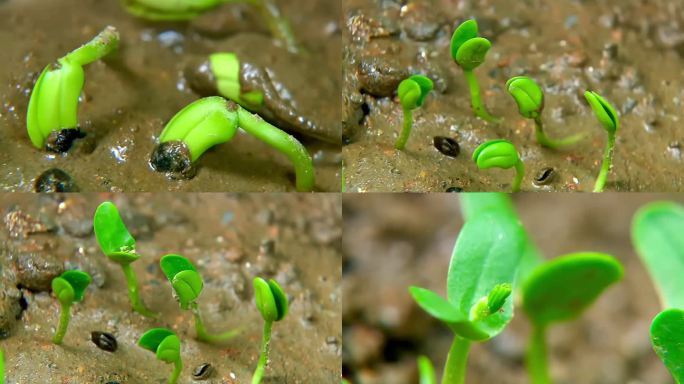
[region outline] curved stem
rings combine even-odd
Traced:
[[[531,382],[531,384],[552,384],[548,368],[546,340],[546,326],[533,325],[532,335],[529,344],[528,350],[526,354],[526,365]]]
[[[264,372],[265,368],[268,363],[269,348],[270,348],[271,331],[273,322],[267,321],[264,324],[263,332],[261,349],[261,353],[256,370],[255,371],[252,378],[252,384],[258,384],[261,382]]]
[[[284,154],[294,165],[296,177],[296,189],[301,192],[308,192],[313,190],[315,178],[312,159],[305,147],[294,137],[268,123],[257,115],[253,114],[241,107],[238,107],[238,116],[239,126],[246,131]]]
[[[106,28],[90,41],[66,55],[64,59],[72,63],[82,66],[86,65],[102,58],[117,48],[119,44],[119,34],[115,28],[111,26],[107,26]]]
[[[584,136],[584,134],[576,134],[560,140],[553,140],[549,138],[545,133],[543,129],[543,122],[540,115],[534,119],[535,123],[535,134],[537,142],[544,147],[552,149],[558,149],[558,148],[574,144],[581,140]]]
[[[468,83],[470,91],[471,97],[471,104],[474,114],[486,121],[495,123],[501,120],[496,117],[489,114],[481,100],[480,89],[477,79],[472,70],[463,70]]]
[[[274,0],[247,0],[256,7],[275,38],[284,42],[288,51],[295,53],[300,51],[290,24],[287,19],[283,16]],[[232,0],[226,0],[229,2]]]
[[[218,334],[209,334],[203,322],[199,308],[197,303],[192,303],[190,304],[194,319],[195,323],[195,328],[198,340],[205,342],[212,343],[221,343],[229,340],[235,337],[240,333],[240,329],[237,329]]]
[[[447,360],[444,371],[444,375],[442,379],[442,384],[464,384],[467,366],[467,361],[470,345],[470,341],[459,336],[455,335],[452,345],[447,357]]]
[[[134,311],[146,317],[156,318],[158,314],[146,308],[142,301],[140,297],[137,279],[135,273],[130,264],[121,264],[127,283],[129,298]]]
[[[435,373],[434,368],[430,359],[426,356],[418,356],[418,367],[420,380],[420,384],[436,384],[437,382]]]
[[[403,112],[404,116],[403,121],[403,126],[402,131],[400,135],[395,144],[395,148],[399,150],[403,150],[405,148],[406,144],[411,132],[412,128],[412,110],[408,109],[404,109]]]
[[[71,305],[61,305],[61,311],[59,323],[57,330],[52,340],[54,344],[61,344],[66,333],[67,329],[70,319],[70,311]]]
[[[521,184],[523,180],[525,173],[525,169],[524,164],[522,161],[518,161],[515,166],[516,171],[516,175],[512,184],[512,191],[513,193],[520,192],[521,188]]]
[[[602,167],[595,183],[594,190],[593,192],[603,192],[605,185],[607,177],[611,167],[615,141],[615,132],[608,132],[608,138],[605,149],[603,158]]]
[[[174,367],[174,369],[168,380],[168,384],[176,384],[177,382],[183,367],[182,362],[179,357],[179,359],[175,362]]]

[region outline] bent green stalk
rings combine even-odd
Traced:
[[[542,325],[533,325],[532,334],[529,343],[525,358],[526,367],[530,375],[531,384],[550,384],[552,383],[549,372],[547,355],[546,336],[546,327]]]
[[[603,192],[605,185],[612,163],[612,159],[614,151],[615,139],[615,132],[608,131],[608,136],[604,153],[601,169],[596,181],[593,192]]]
[[[581,140],[584,136],[583,134],[579,134],[573,135],[563,139],[557,140],[550,139],[546,134],[543,127],[543,122],[540,115],[534,119],[535,123],[535,136],[538,143],[543,146],[552,149],[558,149],[558,148],[574,144]]]
[[[128,294],[131,305],[134,311],[146,317],[154,318],[159,316],[159,314],[148,309],[144,304],[140,296],[139,290],[139,286],[136,275],[131,265],[132,264],[120,264],[126,279],[127,285]]]
[[[210,334],[207,330],[202,319],[198,304],[194,302],[190,304],[190,305],[195,323],[195,328],[198,340],[210,343],[222,343],[227,341],[235,337],[240,333],[240,329],[236,329],[218,334]]]
[[[479,117],[486,121],[491,122],[499,122],[500,118],[491,115],[486,109],[482,101],[479,84],[477,78],[472,70],[464,70],[464,74],[468,83],[470,91],[471,99],[471,106],[474,113]]]
[[[176,384],[180,375],[182,371],[183,367],[182,361],[180,359],[174,362],[174,369],[169,377],[168,382],[168,384]]]
[[[261,382],[264,372],[266,366],[268,362],[268,357],[270,350],[270,346],[271,334],[273,322],[269,321],[265,321],[263,329],[263,334],[262,338],[261,347],[260,357],[256,368],[252,378],[252,384],[258,384]]]
[[[449,352],[448,354],[443,377],[442,384],[464,384],[467,370],[467,360],[471,342],[467,339],[455,335]]]
[[[61,304],[61,310],[59,322],[56,332],[54,335],[52,340],[54,344],[61,344],[65,335],[67,331],[70,318],[70,311],[71,305],[65,304]]]
[[[412,110],[404,109],[403,112],[403,127],[400,136],[397,140],[395,144],[395,148],[402,151],[405,147],[411,132],[412,128]]]
[[[512,191],[513,193],[520,192],[521,190],[521,185],[524,178],[525,173],[525,169],[524,164],[522,161],[518,161],[515,165],[516,173],[516,175],[512,184]]]

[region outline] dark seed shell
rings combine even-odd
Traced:
[[[203,363],[195,368],[192,373],[193,379],[198,380],[205,380],[209,378],[213,373],[214,369],[212,365],[208,363]]]
[[[170,177],[176,179],[190,179],[195,176],[196,170],[192,163],[190,152],[186,144],[180,141],[169,141],[158,145],[154,150],[151,156],[150,163],[153,169],[159,172],[164,172]]]
[[[116,338],[112,335],[106,332],[93,331],[91,334],[91,339],[94,344],[99,348],[105,351],[111,352],[115,352],[118,348],[118,344]]]
[[[450,188],[446,189],[446,192],[451,193],[458,193],[463,192],[463,189],[459,187],[448,187]]]
[[[455,139],[447,137],[441,136],[436,136],[433,140],[434,145],[437,150],[441,153],[447,156],[453,157],[457,157],[460,152],[460,147],[458,143]]]
[[[537,185],[545,185],[549,184],[553,180],[555,176],[555,172],[554,168],[548,167],[541,170],[537,174],[534,179],[534,183]]]
[[[51,168],[42,173],[34,182],[34,190],[37,192],[77,192],[78,188],[71,176],[62,170],[57,168]]]
[[[51,132],[47,139],[46,144],[46,149],[53,152],[64,153],[68,151],[72,145],[74,140],[82,138],[87,135],[78,128],[70,128]]]

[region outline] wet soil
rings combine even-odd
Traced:
[[[451,331],[417,307],[407,292],[410,285],[422,286],[444,295],[449,260],[456,237],[462,225],[457,198],[455,194],[406,195],[372,194],[363,196],[345,195],[343,199],[344,224],[343,313],[344,340],[343,371],[356,384],[392,383],[397,384],[413,384],[418,382],[415,362],[418,354],[427,354],[441,372],[451,341]],[[655,290],[631,245],[629,228],[635,209],[650,201],[665,199],[684,201],[682,195],[610,194],[599,195],[554,194],[550,195],[524,194],[516,196],[515,203],[524,225],[548,259],[578,251],[600,251],[616,256],[625,266],[624,280],[608,289],[578,320],[553,326],[549,331],[549,354],[552,376],[557,384],[631,384],[673,383],[672,378],[653,351],[649,339],[650,321],[660,310]],[[474,345],[469,356],[467,383],[529,384],[523,361],[529,330],[528,320],[517,305],[514,319],[502,334],[488,342]]]
[[[137,19],[125,12],[118,1],[83,0],[60,0],[47,3],[39,0],[1,0],[0,5],[0,43],[5,53],[0,67],[0,163],[5,171],[0,178],[0,189],[6,191],[32,191],[38,175],[51,168],[58,168],[68,173],[81,191],[294,191],[294,170],[284,156],[242,131],[229,142],[211,149],[198,161],[199,172],[192,180],[170,180],[164,174],[153,172],[148,162],[165,123],[183,107],[199,97],[190,87],[183,73],[188,63],[201,61],[210,53],[227,50],[244,35],[261,34],[265,43],[250,48],[263,51],[257,64],[270,74],[278,91],[297,96],[309,89],[310,98],[293,100],[294,107],[304,116],[328,117],[308,133],[306,127],[290,131],[305,145],[314,158],[317,179],[316,189],[320,191],[339,191],[341,157],[339,140],[340,132],[341,33],[340,28],[341,4],[304,1],[278,1],[281,10],[291,23],[295,34],[303,47],[300,60],[291,58],[275,60],[282,50],[277,47],[257,12],[246,4],[231,4],[220,7],[187,23],[152,23]],[[108,24],[117,27],[122,37],[118,55],[86,66],[85,86],[79,109],[79,126],[88,136],[75,142],[68,154],[60,155],[32,148],[26,133],[26,109],[33,84],[44,66],[89,40]],[[269,49],[273,63],[290,60],[298,65],[270,67]],[[305,76],[320,79],[301,83]]]
[[[0,194],[2,215],[0,271],[0,347],[5,351],[7,384],[57,383],[86,384],[122,383],[135,384],[165,383],[172,367],[155,359],[154,355],[136,346],[137,339],[148,329],[161,326],[174,330],[181,338],[184,369],[179,383],[202,382],[220,384],[249,382],[259,355],[262,320],[253,303],[252,277],[258,275],[276,279],[290,297],[291,307],[287,318],[274,325],[271,358],[263,383],[337,383],[341,373],[341,201],[335,196],[186,194],[126,195],[95,194],[77,195],[49,195]],[[113,199],[137,241],[137,248],[142,257],[133,265],[141,285],[141,296],[150,308],[161,313],[160,320],[147,319],[131,311],[121,270],[102,255],[92,232],[92,215],[96,206],[105,199]],[[180,310],[168,282],[157,265],[162,255],[173,252],[182,254],[194,262],[204,279],[204,289],[198,301],[208,329],[212,333],[244,326],[242,334],[220,347],[196,342],[191,313]],[[72,307],[72,319],[62,346],[52,345],[51,338],[58,320],[59,305],[48,291],[50,277],[72,268],[79,268],[93,275],[93,282],[86,292],[84,301]],[[107,332],[115,336],[119,348],[113,353],[98,349],[91,340],[92,331]],[[216,372],[206,381],[191,380],[192,370],[204,363],[212,364]]]
[[[618,135],[614,161],[607,190],[664,192],[684,190],[684,165],[681,152],[684,134],[681,128],[684,62],[684,3],[665,0],[645,1],[638,0],[574,1],[533,0],[523,1],[493,0],[471,2],[446,0],[345,0],[344,54],[344,156],[347,191],[443,191],[455,187],[468,191],[510,190],[513,170],[478,170],[470,158],[475,148],[487,140],[505,138],[514,142],[527,168],[522,190],[563,191],[591,191],[600,167],[606,135],[581,94],[588,89],[596,91],[616,105],[622,125]],[[471,114],[469,92],[462,70],[451,60],[449,45],[454,28],[468,18],[478,19],[481,35],[494,44],[484,64],[475,70],[487,109],[504,120],[499,124],[486,123]],[[562,151],[543,149],[534,140],[534,122],[521,117],[513,100],[504,88],[507,79],[523,74],[534,78],[543,88],[546,98],[543,116],[548,136],[559,139],[578,133],[587,134],[583,141]],[[392,147],[401,130],[402,112],[394,92],[400,80],[414,73],[423,73],[435,80],[435,91],[429,95],[423,107],[414,112],[414,127],[406,149],[400,152]],[[454,138],[462,149],[460,156],[453,158],[441,154],[432,144],[436,135]],[[536,174],[549,166],[558,174],[550,184],[538,186],[532,182]]]

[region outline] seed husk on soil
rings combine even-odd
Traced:
[[[114,352],[118,349],[118,344],[116,338],[112,335],[105,332],[93,331],[91,334],[91,339],[94,344],[100,349],[110,352]]]
[[[439,136],[435,136],[433,140],[434,145],[437,150],[441,153],[447,156],[452,157],[457,157],[460,152],[460,147],[458,143],[455,139],[449,137]]]

